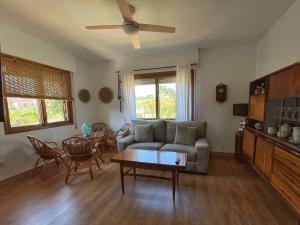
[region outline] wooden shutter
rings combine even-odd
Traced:
[[[71,89],[71,77],[70,72],[33,62],[27,60],[14,57],[7,55],[2,55],[3,77],[3,93],[5,97],[23,97],[30,98],[47,99],[51,99],[72,100]]]

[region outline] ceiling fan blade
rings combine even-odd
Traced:
[[[116,0],[122,15],[124,19],[124,20],[129,21],[133,21],[132,13],[131,13],[129,9],[128,4],[126,1],[127,0]]]
[[[122,25],[95,25],[93,26],[85,26],[85,28],[90,30],[97,29],[122,29]]]
[[[162,26],[158,25],[146,24],[140,24],[139,22],[139,30],[142,31],[160,32],[167,33],[175,33],[176,28],[174,27]]]
[[[130,37],[132,44],[134,48],[135,49],[139,49],[140,47],[140,43],[139,38],[137,34],[133,35],[130,36]]]

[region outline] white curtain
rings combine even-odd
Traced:
[[[135,91],[134,74],[132,71],[128,70],[126,71],[121,72],[121,77],[123,93],[123,99],[124,113],[125,121],[128,122],[136,118],[136,112],[135,95]]]
[[[192,120],[192,100],[191,73],[191,68],[190,64],[183,64],[177,66],[176,79],[176,120],[181,121],[188,121]]]

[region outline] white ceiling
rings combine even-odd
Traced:
[[[265,33],[283,14],[295,0],[129,0],[136,8],[135,20],[142,23],[149,23],[161,25],[176,26],[176,34],[169,34],[140,32],[141,49],[134,50],[127,35],[121,30],[108,30],[90,31],[85,29],[84,25],[109,24],[122,24],[122,18],[115,0],[0,0],[0,23],[10,26],[67,49],[82,57],[90,59],[112,59],[158,52],[174,51],[174,49],[192,47],[203,47],[220,45],[228,43],[255,40]]]

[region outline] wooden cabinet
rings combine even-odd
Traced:
[[[294,84],[296,87],[296,95],[299,96],[300,96],[300,66],[298,63],[294,68],[294,83],[296,84]]]
[[[275,147],[274,152],[274,156],[273,169],[271,179],[271,184],[277,189],[290,205],[294,208],[296,212],[300,215],[300,158],[297,157],[278,147]]]
[[[255,134],[247,130],[245,130],[244,133],[243,142],[243,146],[242,150],[243,154],[246,158],[252,162],[254,157],[255,138]]]
[[[266,178],[270,179],[272,170],[273,155],[274,145],[266,140],[267,139],[258,136],[256,140],[255,155],[254,163],[256,167]]]
[[[242,153],[243,143],[243,139],[244,133],[242,131],[238,131],[237,133],[236,131],[235,138],[235,158],[240,162],[242,162]]]
[[[297,86],[296,84],[300,85],[299,80],[300,78],[299,70],[299,66],[295,66],[295,67],[290,68],[279,72],[270,76],[269,81],[268,98],[280,98],[284,97],[295,96],[297,95]],[[298,90],[299,91],[300,91],[300,87],[299,85]]]
[[[260,121],[264,121],[265,103],[265,97],[264,95],[260,95],[258,96],[250,96],[249,103],[249,118]]]

